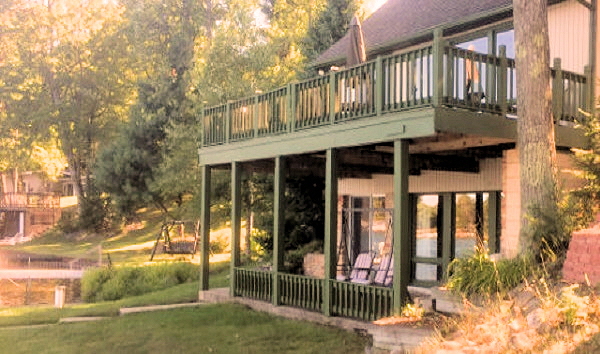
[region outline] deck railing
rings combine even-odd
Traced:
[[[235,277],[234,292],[235,296],[239,296],[264,301],[271,301],[272,287],[272,276],[271,272],[238,268],[235,268]]]
[[[357,318],[369,321],[392,315],[392,306],[393,290],[390,288],[379,287],[331,280],[330,285],[332,288],[332,309],[333,315]]]
[[[45,193],[0,193],[0,208],[60,208],[60,197],[57,195]]]
[[[310,128],[425,106],[449,106],[513,117],[517,115],[516,69],[514,60],[506,57],[505,48],[501,46],[498,56],[479,53],[434,41],[434,45],[386,56],[340,71],[333,71],[326,75],[299,82],[265,93],[205,109],[203,121],[202,146],[209,146],[250,139],[261,136],[275,135]],[[573,121],[579,114],[579,109],[587,109],[589,100],[587,87],[589,71],[582,75],[562,70],[558,59],[551,70],[554,101],[553,105],[555,121]]]
[[[323,288],[327,283],[331,288],[331,307],[333,315],[356,318],[370,321],[391,315],[393,290],[389,288],[331,280],[327,281],[322,279],[290,274],[278,273],[279,285],[279,304],[289,306],[297,307],[312,311],[321,311],[323,307]],[[271,302],[273,292],[273,273],[269,271],[235,268],[234,294],[238,296]]]
[[[280,273],[278,276],[280,280],[280,304],[285,305],[292,306],[314,311],[321,311],[322,308],[323,280],[309,277],[289,274],[284,274]]]

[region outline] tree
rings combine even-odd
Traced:
[[[558,214],[557,171],[555,137],[551,102],[549,44],[547,10],[547,0],[513,0],[514,10],[514,17],[517,78],[517,103],[519,115],[517,144],[520,158],[521,202],[521,229],[519,246],[521,254],[539,250],[549,235],[541,235],[539,231],[544,227],[538,223],[544,215]]]
[[[305,56],[310,60],[314,60],[322,52],[327,49],[345,35],[348,29],[349,24],[352,18],[359,8],[359,1],[355,0],[328,0],[325,8],[319,15],[315,21],[310,24],[306,37],[303,41],[302,50]]]

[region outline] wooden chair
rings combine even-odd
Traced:
[[[381,262],[378,269],[375,274],[373,282],[375,285],[384,286],[388,287],[392,285],[393,277],[393,254],[387,254],[382,257]]]
[[[354,283],[367,284],[371,283],[369,278],[373,263],[374,254],[370,252],[367,253],[360,253],[356,259],[350,275],[350,281]]]

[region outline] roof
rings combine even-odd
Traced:
[[[362,26],[368,55],[376,52],[385,48],[390,48],[406,39],[417,36],[436,27],[452,25],[462,20],[474,19],[484,16],[491,16],[498,13],[510,11],[512,7],[512,0],[388,0],[378,10],[365,20]],[[325,51],[316,59],[314,66],[324,66],[328,64],[343,63],[345,59],[349,38],[348,33],[345,36]]]

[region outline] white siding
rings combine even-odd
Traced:
[[[554,58],[561,58],[562,69],[578,73],[584,73],[584,67],[588,65],[589,57],[589,10],[575,0],[570,0],[548,7],[548,18],[549,30],[551,66]]]
[[[502,159],[483,159],[480,164],[480,173],[472,173],[441,171],[422,171],[422,175],[409,177],[409,193],[464,192],[502,190]],[[368,196],[373,195],[389,194],[393,193],[393,176],[389,175],[374,175],[372,179],[344,179],[340,181],[338,190],[340,195]]]

